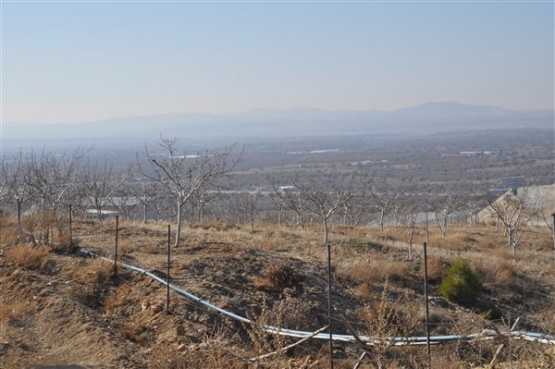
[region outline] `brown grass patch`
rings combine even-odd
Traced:
[[[373,290],[372,289],[368,283],[363,283],[356,287],[355,289],[355,293],[361,300],[366,302],[371,301],[373,300],[374,296]]]
[[[19,237],[17,227],[15,223],[10,217],[2,216],[0,220],[0,244],[10,244],[17,241]]]
[[[359,262],[352,267],[347,278],[355,282],[370,283],[376,282],[381,280],[381,268],[376,268],[376,265],[372,265],[368,263],[363,262]]]
[[[494,275],[494,280],[497,285],[503,287],[507,289],[514,287],[515,283],[516,273],[513,266],[509,263],[503,261],[497,268]]]
[[[281,292],[287,288],[299,288],[304,280],[305,276],[288,265],[284,264],[273,264],[262,270],[260,277],[256,278],[253,282],[255,288],[269,292]]]
[[[114,271],[114,267],[113,263],[100,259],[92,259],[82,266],[78,268],[73,272],[72,277],[75,281],[88,285],[96,284],[106,282],[112,276]]]
[[[147,254],[154,255],[159,254],[163,254],[167,252],[167,246],[160,245],[158,244],[150,243],[142,247],[141,251]]]
[[[6,260],[24,268],[30,270],[42,270],[46,267],[49,250],[46,248],[36,248],[20,245],[11,248],[5,252]]]
[[[411,276],[411,267],[409,263],[401,261],[392,261],[394,262],[387,263],[382,266],[384,267],[383,274],[385,275],[385,279],[388,279],[392,281],[400,281],[405,280]]]
[[[492,256],[498,258],[502,260],[509,260],[513,259],[513,255],[511,250],[507,247],[500,247],[495,249],[489,254]]]
[[[427,268],[428,274],[428,279],[433,282],[439,281],[443,277],[445,273],[447,268],[447,264],[442,258],[434,256],[428,257],[428,264]]]
[[[69,235],[67,234],[62,234],[60,235],[56,235],[52,238],[52,242],[61,246],[65,247],[69,247],[71,244],[71,239]]]
[[[402,261],[377,261],[372,263],[364,262],[360,262],[350,266],[342,266],[337,272],[338,277],[352,284],[372,284],[385,282],[386,280],[400,282],[410,279],[413,275],[410,263]]]

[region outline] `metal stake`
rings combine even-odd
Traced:
[[[70,245],[72,242],[72,206],[70,203],[69,208],[69,237]]]
[[[170,260],[171,230],[170,225],[168,225],[167,228],[167,278],[166,299],[166,313],[169,313],[170,295],[170,286],[169,288],[170,280]]]
[[[554,262],[555,260],[555,213],[552,213],[552,217],[553,221],[552,226],[553,227],[552,230],[553,243],[554,257]]]
[[[431,355],[430,340],[429,317],[428,289],[428,279],[427,256],[427,242],[424,242],[424,284],[425,306],[425,316],[426,336],[427,354],[428,368],[431,368]]]
[[[333,369],[333,347],[332,324],[332,290],[331,286],[332,282],[331,261],[331,244],[329,243],[327,244],[328,260],[328,299],[329,329],[329,349],[330,351],[329,356],[330,368]]]
[[[115,234],[115,247],[114,266],[114,277],[117,277],[117,269],[118,249],[118,244],[119,224],[119,215],[116,215],[115,218],[116,225]]]

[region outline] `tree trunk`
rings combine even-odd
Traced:
[[[197,224],[200,224],[202,220],[203,216],[202,211],[203,207],[202,202],[200,199],[199,202],[197,204]]]
[[[328,222],[327,218],[324,218],[324,245],[327,245],[328,243]]]
[[[174,246],[175,248],[179,247],[180,241],[181,230],[182,216],[182,203],[180,199],[177,202],[177,210],[176,231],[175,242]]]
[[[17,227],[20,239],[23,239],[23,232],[21,220],[22,206],[22,202],[20,198],[17,198],[16,202],[17,204]]]
[[[385,210],[383,207],[381,210],[379,223],[380,227],[380,229],[383,233],[384,228],[384,224]]]
[[[302,227],[300,228],[304,229],[304,223],[303,216],[302,212],[298,212],[298,224]]]
[[[446,235],[447,222],[447,218],[445,216],[441,221],[440,223],[441,237],[445,237]]]
[[[97,218],[99,223],[99,227],[102,228],[103,225],[102,220],[102,206],[96,199],[95,202],[95,206],[97,213]]]
[[[146,224],[147,222],[147,205],[145,201],[143,204],[143,224]]]

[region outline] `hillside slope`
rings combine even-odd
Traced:
[[[117,277],[113,276],[112,265],[100,259],[89,259],[44,247],[15,246],[3,238],[0,262],[1,304],[1,368],[186,368],[221,367],[237,368],[256,367],[248,359],[277,349],[295,340],[277,338],[262,332],[261,324],[272,324],[288,328],[312,331],[327,325],[326,253],[319,243],[320,227],[304,229],[257,224],[255,231],[221,223],[206,223],[199,227],[187,227],[185,246],[172,251],[172,282],[220,307],[255,320],[254,327],[234,321],[171,292],[170,314],[165,311],[166,288],[146,276],[119,268]],[[521,316],[521,329],[552,333],[555,326],[552,310],[555,294],[552,278],[555,268],[543,255],[549,251],[548,233],[540,229],[526,240],[527,251],[522,251],[516,260],[507,262],[507,253],[496,236],[487,236],[488,227],[453,231],[448,238],[430,237],[431,322],[433,335],[474,333],[493,326],[503,330]],[[353,328],[360,334],[391,336],[423,335],[424,327],[420,255],[407,261],[401,228],[382,232],[362,228],[354,238],[352,229],[337,227],[334,231],[333,297],[336,333],[349,333]],[[165,275],[165,237],[162,226],[125,223],[119,231],[122,260]],[[477,303],[466,306],[447,301],[438,293],[439,280],[456,256],[468,259],[481,277],[483,291]],[[262,367],[274,368],[327,367],[327,341],[312,340],[286,352],[261,361]],[[433,347],[434,361],[451,368],[467,368],[467,359],[479,364],[491,361],[497,342],[478,343]],[[425,362],[425,349],[406,347],[381,347],[361,368],[377,367],[380,362],[420,369]],[[74,232],[81,246],[100,254],[111,256],[113,245],[113,230],[110,223],[101,229],[93,222],[77,222]],[[497,357],[500,362],[521,362],[524,368],[531,356],[550,355],[547,346],[514,341]],[[357,344],[336,343],[333,356],[338,366],[352,368],[361,352]],[[42,252],[34,264],[31,250]],[[11,226],[11,221],[4,220],[3,225]]]

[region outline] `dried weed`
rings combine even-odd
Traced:
[[[29,270],[38,270],[36,271],[44,270],[47,264],[47,260],[49,252],[49,249],[42,247],[38,248],[19,245],[20,246],[15,246],[5,251],[5,256],[6,260],[19,266]]]

